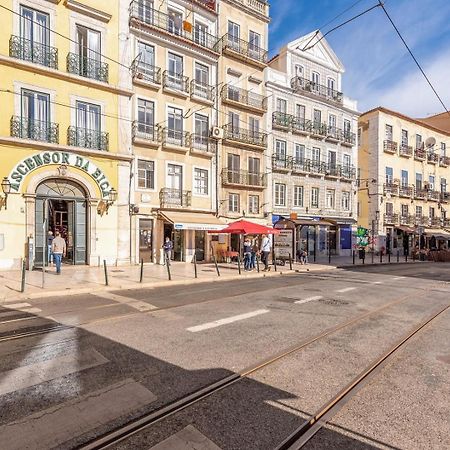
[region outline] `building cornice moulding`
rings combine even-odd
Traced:
[[[107,13],[86,5],[74,0],[65,0],[65,5],[67,8],[100,21],[106,23],[107,23],[111,20],[112,16],[111,14]]]

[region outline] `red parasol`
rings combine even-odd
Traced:
[[[209,233],[216,234],[218,233],[223,234],[249,234],[253,235],[262,234],[278,234],[279,230],[269,227],[241,219],[228,225],[225,229],[219,230],[209,231]]]

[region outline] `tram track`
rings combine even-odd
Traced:
[[[391,307],[404,303],[415,298],[412,294],[408,294],[372,310],[359,315],[339,324],[329,328],[319,333],[256,363],[236,373],[195,391],[179,399],[113,430],[91,440],[81,446],[80,449],[85,450],[97,450],[111,448],[115,445],[149,428],[159,422],[174,415],[195,404],[227,388],[244,379],[250,375],[267,367],[291,355],[304,349],[314,343],[384,311]]]

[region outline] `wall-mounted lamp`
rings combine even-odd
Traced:
[[[108,214],[109,207],[117,200],[118,194],[117,192],[113,187],[109,192],[106,200],[102,200],[98,203],[97,207],[97,211],[100,216],[103,216],[105,213]]]
[[[4,196],[0,197],[0,210],[4,207],[6,211],[7,207],[7,198],[11,191],[11,184],[8,178],[4,177],[1,183],[1,187],[4,194]]]

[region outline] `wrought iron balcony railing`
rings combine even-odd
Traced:
[[[342,130],[334,126],[328,126],[327,128],[327,132],[326,136],[328,140],[334,141],[338,141],[342,139],[343,136],[342,131]]]
[[[105,151],[109,151],[109,133],[96,130],[91,130],[79,127],[69,126],[67,134],[67,142],[69,146],[73,146],[86,148]]]
[[[190,87],[191,98],[199,98],[210,102],[214,102],[214,93],[215,89],[214,86],[202,83],[196,80],[191,80]]]
[[[292,171],[300,173],[305,172],[309,172],[311,167],[311,161],[308,159],[297,158],[293,158],[292,161]]]
[[[134,20],[170,34],[177,37],[187,40],[194,44],[212,51],[216,51],[218,39],[217,37],[198,27],[173,15],[169,15],[153,8],[144,5],[142,1],[134,0],[129,7],[129,14],[130,20]]]
[[[429,220],[429,226],[434,227],[440,227],[442,224],[441,218],[439,217],[430,217]]]
[[[352,146],[356,144],[356,137],[355,133],[349,131],[343,130],[342,133],[342,142],[345,146],[345,144]]]
[[[222,89],[222,101],[227,102],[235,102],[241,105],[256,109],[263,111],[267,111],[267,101],[265,97],[261,95],[238,87],[227,84]]]
[[[323,137],[327,136],[327,125],[324,123],[316,122],[312,122],[312,126],[310,131],[313,136]]]
[[[398,146],[397,142],[390,140],[384,140],[383,144],[383,148],[384,152],[393,154],[397,152],[398,148]]]
[[[176,74],[165,70],[163,73],[163,87],[169,89],[181,92],[184,94],[189,94],[189,78],[181,74]]]
[[[450,157],[446,156],[441,156],[439,161],[439,165],[442,167],[448,167],[450,164]]]
[[[428,194],[428,189],[416,188],[414,195],[414,197],[419,199],[423,199],[427,198]]]
[[[289,114],[277,111],[276,111],[272,113],[272,123],[273,127],[285,128],[290,129],[293,124],[294,120],[294,116]]]
[[[405,144],[401,144],[400,147],[399,152],[400,156],[408,157],[412,157],[413,153],[413,147]]]
[[[350,166],[344,165],[342,166],[341,167],[341,177],[348,179],[355,179],[356,177],[356,169],[354,166]]]
[[[310,92],[311,93],[341,104],[343,101],[343,93],[328,87],[329,86],[322,85],[302,77],[296,76],[291,79],[291,87],[295,92],[302,91]]]
[[[400,215],[400,224],[405,225],[410,225],[414,224],[414,216],[407,214],[403,215]]]
[[[399,188],[399,196],[404,197],[411,197],[413,194],[414,190],[412,186],[404,185],[400,185]]]
[[[420,148],[415,148],[414,153],[414,157],[417,161],[418,160],[424,161],[426,158],[426,151],[422,148],[418,147]]]
[[[182,147],[186,149],[190,148],[191,142],[191,136],[189,132],[185,131],[168,128],[161,128],[160,131],[160,141],[165,145],[171,145],[179,147]]]
[[[235,53],[246,59],[252,60],[258,63],[263,65],[267,64],[268,58],[268,52],[253,43],[244,40],[227,33],[220,40],[218,44],[221,48],[224,53],[230,50]]]
[[[450,218],[444,218],[442,224],[443,227],[450,228]]]
[[[225,168],[222,171],[222,178],[223,184],[232,184],[245,186],[260,187],[266,187],[266,178],[265,174],[257,173],[252,173],[248,171],[244,170],[236,170]]]
[[[58,49],[45,44],[40,43],[29,40],[22,37],[11,35],[9,43],[9,54],[11,57],[38,64],[54,69],[58,69]]]
[[[146,141],[155,142],[153,143],[159,142],[159,138],[158,127],[152,124],[148,124],[139,122],[135,120],[132,125],[132,135],[133,139],[138,138]]]
[[[160,200],[160,204],[161,208],[186,208],[191,206],[191,201],[192,195],[191,191],[187,191],[176,189],[162,188],[159,194]]]
[[[199,134],[192,134],[190,138],[191,142],[191,151],[195,151],[207,154],[216,154],[218,145],[217,140],[211,137]]]
[[[12,116],[10,122],[10,129],[11,137],[13,137],[57,144],[59,141],[59,124],[46,121],[33,120],[18,116]]]
[[[439,161],[439,155],[434,152],[428,152],[427,157],[427,162],[433,164],[437,164]]]
[[[398,223],[399,218],[398,214],[391,213],[387,213],[385,214],[384,215],[384,222],[385,224],[394,225]]]
[[[272,157],[272,169],[275,170],[279,170],[283,171],[290,170],[292,167],[292,158],[290,158],[286,156],[283,157],[282,155],[273,154]]]
[[[141,80],[158,85],[161,84],[161,68],[154,66],[139,60],[137,57],[132,63],[131,68],[133,79]]]
[[[239,3],[256,12],[262,15],[267,16],[268,16],[268,1],[266,0],[233,0],[237,3]]]
[[[310,133],[312,129],[312,122],[309,120],[302,117],[294,117],[293,123],[292,126],[292,131],[295,133]]]
[[[446,203],[450,202],[450,192],[448,192],[444,191],[440,193],[440,201]]]
[[[75,74],[80,76],[97,80],[103,82],[108,83],[109,73],[109,66],[108,64],[97,59],[88,58],[78,54],[74,53],[68,53],[67,58],[67,71],[70,73]]]
[[[399,184],[396,182],[386,182],[383,187],[384,194],[397,195],[399,194]]]
[[[440,201],[440,192],[438,191],[432,190],[428,190],[427,197],[428,200],[433,201]]]
[[[257,146],[263,148],[267,148],[267,134],[262,132],[244,129],[237,127],[235,127],[229,124],[223,127],[224,131],[224,139],[241,143],[246,144]]]

